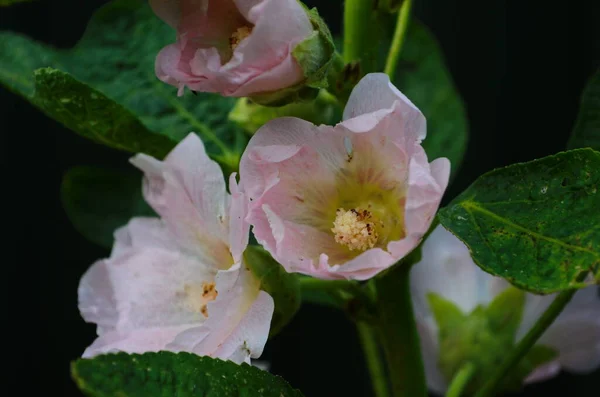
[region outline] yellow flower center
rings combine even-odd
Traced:
[[[206,317],[208,317],[207,306],[208,302],[215,300],[218,295],[218,292],[215,288],[215,282],[208,283],[204,282],[200,286],[196,285],[192,285],[186,284],[184,287],[184,292],[187,298],[188,303],[192,310],[202,313]]]
[[[356,250],[363,251],[374,247],[379,237],[376,226],[379,222],[376,220],[371,212],[365,209],[357,208],[346,210],[340,207],[336,212],[336,217],[333,223],[334,227],[330,230],[334,233],[335,242],[345,246],[351,251]]]
[[[231,48],[231,50],[236,50],[235,49],[239,44],[240,42],[251,34],[252,30],[249,26],[243,26],[239,28],[234,32],[233,32],[229,39],[229,43]]]

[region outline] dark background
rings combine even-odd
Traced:
[[[2,387],[14,395],[79,395],[69,377],[69,362],[78,357],[95,336],[95,326],[83,323],[76,306],[78,280],[88,266],[108,252],[83,239],[69,224],[59,200],[59,187],[62,175],[69,167],[82,164],[124,166],[129,156],[89,142],[42,115],[22,99],[0,88],[0,117],[2,172],[3,233],[3,281],[2,330],[6,346],[2,355],[6,368],[3,376],[10,382]],[[600,64],[600,7],[597,1],[561,2],[559,7],[551,7],[550,3],[487,1],[477,5],[458,0],[415,0],[414,13],[431,28],[439,40],[451,72],[467,106],[471,130],[471,136],[465,163],[447,198],[454,196],[486,170],[516,162],[529,160],[563,150],[575,118],[580,94],[586,80]],[[324,308],[306,305],[284,331],[268,343],[263,358],[272,362],[271,371],[282,376],[309,396],[370,396],[371,390],[353,325],[341,314]],[[0,9],[0,29],[17,31],[59,47],[71,47],[81,35],[92,12],[105,1],[79,0],[41,1]],[[524,389],[528,396],[564,395],[598,396],[599,370],[591,376],[577,377],[564,374],[548,382]],[[317,5],[334,32],[339,32],[343,0],[312,0],[308,5]]]

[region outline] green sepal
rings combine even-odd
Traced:
[[[265,106],[283,106],[291,103],[312,100],[318,95],[320,89],[328,87],[328,75],[335,53],[335,45],[329,29],[315,8],[309,10],[301,3],[306,12],[314,30],[309,36],[295,46],[291,54],[302,69],[305,79],[296,85],[275,91],[251,95],[250,98],[256,103]]]

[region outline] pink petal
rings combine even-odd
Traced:
[[[83,276],[78,290],[80,310],[86,321],[97,323],[99,336],[111,330],[128,333],[142,329],[189,325],[188,327],[200,325],[204,320],[204,316],[190,307],[186,297],[186,286],[193,286],[212,281],[216,272],[193,257],[181,252],[164,249],[169,245],[157,246],[149,246],[139,242],[149,235],[160,235],[164,231],[146,232],[140,237],[136,232],[136,222],[132,221],[133,227],[125,226],[130,237],[131,246],[128,250],[123,246],[108,259],[95,263]],[[117,236],[125,236],[125,231],[118,231]],[[146,242],[153,241],[146,238]]]
[[[352,92],[344,111],[343,119],[347,121],[356,117],[362,116],[365,118],[372,117],[382,111],[388,111],[394,109],[401,115],[406,132],[412,135],[408,136],[410,140],[419,142],[425,138],[426,134],[426,122],[425,118],[418,108],[390,82],[388,75],[384,73],[372,73],[365,76],[355,87]]]
[[[230,248],[235,264],[241,261],[242,255],[247,246],[249,237],[249,225],[246,220],[248,209],[248,201],[246,196],[240,190],[236,181],[236,174],[232,173],[229,180],[229,183],[231,195],[231,200],[229,218],[229,236]]]
[[[115,242],[112,251],[111,256],[115,257],[124,252],[134,249],[142,249],[149,248],[175,252],[179,250],[180,246],[176,242],[175,236],[169,231],[161,219],[148,217],[137,217],[131,219],[127,225],[116,230],[114,234],[115,238]]]
[[[178,18],[178,27],[179,39],[174,48],[162,50],[157,58],[156,65],[157,76],[163,81],[179,87],[186,86],[196,91],[218,92],[226,96],[244,96],[278,90],[297,84],[304,79],[304,73],[290,54],[295,46],[313,32],[312,26],[304,10],[296,0],[231,0],[209,1],[198,4],[189,0],[181,0],[175,12],[173,7],[153,6],[158,15],[173,25],[173,21]],[[241,27],[251,25],[252,33],[239,43],[232,53],[229,49],[229,39],[231,34]],[[232,57],[225,63],[223,56]]]
[[[209,158],[199,137],[191,132],[162,162],[144,154],[137,155],[130,161],[145,173],[144,188],[144,196],[146,200],[161,217],[176,238],[181,247],[194,253],[203,263],[210,264],[216,268],[228,268],[233,262],[229,248],[229,225],[228,221],[229,201],[222,172],[218,164]]]
[[[82,315],[87,321],[97,323],[99,338],[85,351],[84,356],[88,357],[107,352],[122,351],[133,353],[164,350],[193,352],[238,362],[248,361],[250,357],[259,357],[268,337],[270,322],[274,307],[272,298],[260,289],[260,283],[249,271],[238,264],[225,271],[216,271],[183,252],[169,250],[175,246],[168,242],[169,231],[159,222],[141,218],[134,220],[116,233],[118,247],[110,258],[94,264],[83,277],[79,289],[79,304]],[[200,309],[199,297],[189,290],[197,289],[216,281],[217,299],[207,302],[207,319]]]
[[[172,44],[165,47],[159,52],[155,61],[155,72],[158,79],[166,83],[180,88],[185,86],[184,81],[191,85],[200,80],[192,75],[190,70],[180,67],[180,62],[183,56],[182,49],[180,44]]]
[[[82,316],[86,322],[97,324],[97,331],[98,335],[104,334],[114,329],[118,323],[119,315],[115,298],[115,294],[110,277],[109,270],[106,265],[105,261],[98,261],[82,276],[78,290],[79,309]]]
[[[561,369],[560,364],[556,361],[554,361],[543,365],[537,368],[526,377],[524,381],[525,384],[540,382],[547,380],[559,374]]]
[[[156,352],[164,350],[171,350],[166,347],[176,336],[176,335],[189,328],[188,326],[177,326],[175,327],[166,327],[142,329],[126,332],[112,331],[101,335],[85,350],[82,356],[84,358],[89,358],[101,354],[121,352],[126,352],[131,354],[135,353]]]
[[[287,270],[327,278],[346,278],[365,279],[392,265],[416,247],[429,227],[438,207],[449,178],[449,161],[440,158],[430,165],[419,141],[419,135],[414,131],[421,126],[412,120],[423,116],[412,105],[402,101],[389,87],[386,79],[386,88],[395,96],[388,109],[382,109],[347,120],[335,127],[323,126],[317,127],[303,120],[291,118],[276,119],[264,125],[251,139],[240,163],[242,188],[251,201],[248,221],[253,225],[256,238]],[[347,182],[358,186],[370,184],[397,195],[399,207],[406,200],[405,208],[406,238],[389,242],[386,250],[378,249],[356,256],[334,241],[330,231],[337,207],[331,207]],[[361,96],[357,94],[357,104]]]
[[[179,36],[184,36],[189,40],[199,41],[203,47],[226,44],[228,45],[229,36],[240,26],[244,26],[247,22],[237,8],[233,0],[180,0],[181,7],[180,14],[180,21],[177,28]]]
[[[387,249],[395,256],[400,258],[411,252],[421,240],[424,235],[428,230],[436,213],[447,185],[450,173],[450,164],[448,160],[441,158],[432,163],[433,169],[427,162],[427,157],[421,145],[414,145],[413,150],[413,156],[410,161],[405,210],[405,228],[407,237],[403,240],[390,242]]]
[[[578,291],[555,321],[541,337],[537,343],[552,347],[559,352],[558,361],[565,370],[577,373],[588,373],[600,367],[600,300],[598,296],[598,290],[596,286],[591,286]],[[543,296],[545,305],[538,305],[538,315],[533,318],[537,319],[555,296]]]
[[[192,329],[179,335],[169,347],[191,351],[198,354],[229,359],[239,363],[247,360],[251,357],[256,358],[260,356],[267,339],[272,315],[274,308],[274,302],[268,294],[259,290],[260,284],[248,269],[238,264],[227,271],[218,271],[216,288],[219,293],[216,300],[208,304],[208,312],[209,316],[201,328]],[[198,338],[203,334],[205,338]]]
[[[428,293],[434,293],[456,304],[464,313],[469,314],[477,305],[487,305],[492,301],[496,294],[508,286],[507,282],[502,282],[503,288],[495,283],[496,278],[482,271],[473,261],[466,245],[439,224],[422,245],[422,260],[414,265],[411,271],[411,291],[415,312],[426,318],[432,316],[427,297]]]

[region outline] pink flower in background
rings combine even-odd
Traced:
[[[369,74],[354,88],[344,113],[344,121],[336,126],[316,126],[302,119],[284,118],[271,121],[258,130],[249,142],[240,164],[241,188],[251,201],[248,218],[257,239],[289,272],[297,272],[327,279],[342,278],[364,280],[391,266],[417,246],[430,226],[448,182],[450,167],[448,159],[441,158],[429,163],[420,142],[426,135],[425,117],[409,100],[392,85],[385,74]]]
[[[177,42],[162,49],[156,58],[156,73],[159,79],[178,88],[181,95],[185,86],[195,91],[216,92],[226,96],[238,97],[278,90],[300,83],[305,77],[302,69],[292,55],[293,48],[313,32],[313,28],[305,11],[297,0],[150,0],[150,4],[157,15],[177,30]]]
[[[502,278],[493,276],[483,271],[473,262],[468,249],[459,239],[439,225],[423,244],[422,260],[411,269],[411,285],[415,314],[420,334],[422,352],[429,388],[438,393],[443,394],[449,385],[438,366],[438,328],[426,298],[429,293],[435,293],[457,305],[467,315],[479,305],[487,305],[510,284]],[[527,377],[526,382],[541,381],[556,375],[563,368],[571,372],[586,373],[600,367],[600,303],[597,287],[592,286],[578,292],[555,321],[536,343],[555,349],[558,353],[557,359],[536,369]],[[553,300],[555,295],[541,296],[527,293],[522,321],[517,332],[517,340],[521,339],[530,329]]]
[[[272,298],[260,288],[260,284],[242,262],[242,254],[247,244],[249,227],[244,220],[248,203],[238,189],[233,174],[230,179],[231,196],[227,193],[222,171],[206,154],[202,142],[195,134],[190,134],[162,161],[139,153],[131,161],[145,173],[144,197],[162,218],[135,218],[115,233],[115,243],[110,257],[94,264],[83,276],[78,290],[80,311],[86,321],[96,323],[99,337],[84,353],[84,357],[115,351],[138,353],[163,350],[184,351],[241,362],[260,356],[267,339],[274,306]]]

